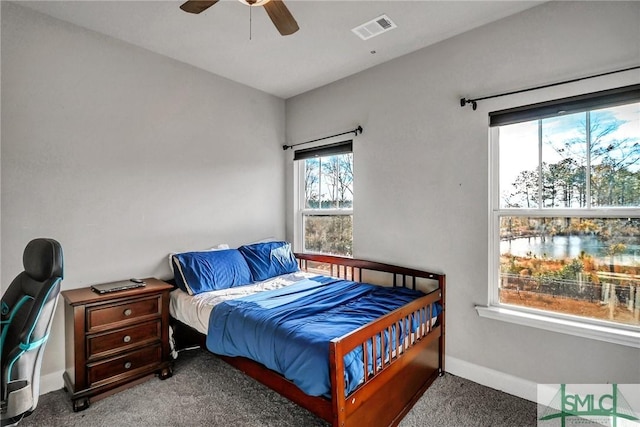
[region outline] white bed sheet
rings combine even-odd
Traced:
[[[170,313],[174,318],[206,335],[208,331],[209,319],[211,311],[215,305],[225,301],[250,295],[263,291],[282,288],[288,286],[305,279],[318,276],[315,274],[300,271],[283,275],[249,285],[207,292],[192,296],[178,288],[170,293]]]

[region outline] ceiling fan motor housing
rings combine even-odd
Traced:
[[[262,6],[272,0],[238,0],[242,3],[249,6]]]

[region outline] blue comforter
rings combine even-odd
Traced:
[[[424,295],[422,292],[401,288],[389,288],[320,276],[282,288],[224,302],[214,307],[210,317],[206,346],[213,353],[230,356],[243,356],[258,362],[279,373],[293,382],[308,395],[330,397],[331,389],[329,374],[329,341],[350,332],[403,305]],[[345,377],[347,394],[354,390],[363,379],[362,350],[361,345],[345,357]],[[400,330],[400,340],[405,334]]]

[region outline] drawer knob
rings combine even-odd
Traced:
[[[127,335],[123,337],[123,341],[126,343],[130,342],[131,340],[131,336]]]
[[[130,369],[132,365],[132,363],[131,362],[127,362],[124,364],[124,368],[126,369]]]
[[[132,314],[132,310],[128,308],[124,310],[124,315],[126,316],[130,316]]]

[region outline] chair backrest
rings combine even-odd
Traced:
[[[7,405],[8,395],[17,388],[10,384],[28,384],[30,399],[27,411],[31,411],[36,408],[39,392],[40,367],[45,344],[48,337],[60,290],[63,276],[63,255],[61,245],[54,239],[37,238],[28,243],[24,251],[23,258],[24,270],[12,282],[2,297],[1,304],[2,331],[0,337],[1,352],[3,418],[19,414],[7,414]]]

